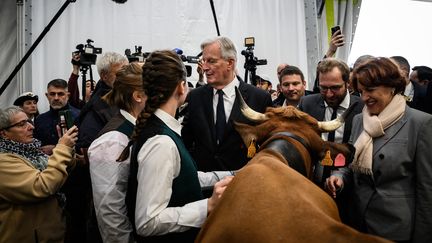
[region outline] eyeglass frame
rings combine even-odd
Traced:
[[[4,128],[1,128],[0,130],[7,130],[14,127],[27,128],[29,124],[33,126],[34,124],[32,120],[30,119],[27,119],[23,120],[11,125]]]
[[[335,85],[327,87],[324,86],[324,87],[320,85],[318,85],[318,87],[321,93],[325,93],[329,91],[329,90],[333,93],[335,93],[339,91],[342,87],[346,85],[346,83],[342,83],[344,84],[336,85]]]

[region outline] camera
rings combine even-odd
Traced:
[[[149,56],[150,52],[142,52],[142,46],[135,46],[135,53],[132,53],[130,49],[126,49],[125,52],[126,57],[128,58],[129,62],[144,62],[145,59]]]
[[[197,56],[187,56],[183,55],[183,53],[182,49],[178,48],[174,48],[173,51],[174,52],[180,57],[183,62],[196,64],[198,63],[200,59],[199,60],[199,55]],[[187,77],[190,77],[192,73],[192,67],[189,65],[185,65],[187,73]]]
[[[77,62],[72,61],[74,65],[87,66],[93,65],[96,63],[97,55],[102,53],[102,48],[98,48],[93,46],[92,44],[94,41],[90,39],[87,39],[86,44],[78,44],[76,47],[77,51],[73,52],[75,53],[79,53],[80,55],[80,60]]]
[[[258,58],[254,56],[254,52],[253,52],[255,44],[255,40],[254,37],[246,37],[244,41],[244,46],[245,44],[246,50],[241,50],[241,54],[245,56],[245,62],[244,67],[246,72],[245,75],[245,82],[247,82],[247,72],[250,71],[251,73],[251,80],[253,85],[256,85],[256,80],[255,76],[256,68],[257,65],[266,65],[268,60],[264,59],[258,59]]]

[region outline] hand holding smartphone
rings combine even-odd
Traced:
[[[338,25],[337,25],[331,28],[331,36],[335,36],[334,35],[338,30],[340,30],[340,26]]]
[[[63,111],[59,111],[59,123],[61,136],[63,136],[67,131],[69,129],[73,126],[73,118],[71,113],[70,110],[61,110]]]

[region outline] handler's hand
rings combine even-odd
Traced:
[[[223,194],[228,185],[232,180],[235,177],[233,176],[228,176],[217,182],[214,186],[213,192],[212,196],[208,199],[208,203],[207,207],[208,211],[208,214],[215,208]]]

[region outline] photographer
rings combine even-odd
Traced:
[[[71,105],[80,109],[89,101],[93,90],[96,84],[95,81],[94,81],[90,79],[86,80],[86,89],[85,98],[84,100],[80,99],[80,95],[78,86],[78,82],[80,67],[79,60],[80,62],[80,53],[74,52],[72,55],[72,59],[71,61],[73,69],[68,82],[68,89],[70,94],[69,101]]]

